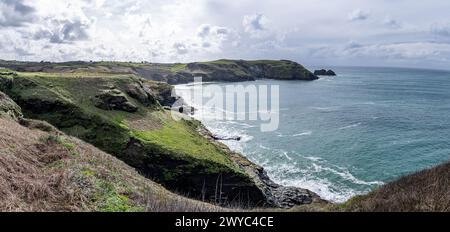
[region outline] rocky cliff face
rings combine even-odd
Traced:
[[[336,76],[336,73],[332,70],[328,70],[322,69],[320,70],[316,70],[314,71],[314,75],[323,76]]]
[[[252,81],[258,79],[298,80],[315,80],[319,78],[301,65],[295,62],[286,60],[277,61],[267,60],[250,61],[240,60],[216,60],[218,61],[204,62],[199,62],[189,63],[179,67],[171,72],[163,71],[156,72],[148,70],[148,67],[144,66],[135,69],[143,77],[147,79],[167,82],[170,84],[175,84],[188,83],[193,81],[195,77],[202,77],[202,80],[207,82],[214,81],[239,82],[242,81]]]

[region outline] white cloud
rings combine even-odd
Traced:
[[[450,41],[450,25],[448,21],[441,21],[448,16],[449,0],[409,1],[336,0],[321,4],[313,0],[303,0],[294,3],[289,0],[247,0],[238,2],[221,0],[155,0],[151,1],[137,0],[42,0],[26,1],[0,0],[0,59],[49,60],[126,60],[158,62],[180,62],[224,58],[258,59],[293,59],[308,65],[321,64],[325,62],[350,65],[372,62],[378,65],[394,64],[413,65],[412,61],[421,59],[424,63],[441,67],[450,67],[447,60]],[[434,12],[431,14],[424,14],[420,12]]]

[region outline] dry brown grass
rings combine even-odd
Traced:
[[[133,169],[122,162],[90,145],[71,137],[66,136],[59,132],[46,132],[25,127],[10,119],[0,118],[0,211],[170,211],[221,211],[225,209],[201,202],[188,199],[169,192],[159,185],[141,176]]]

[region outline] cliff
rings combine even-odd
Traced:
[[[290,207],[299,204],[305,204],[321,200],[317,195],[306,190],[279,186],[270,181],[263,169],[251,163],[239,154],[233,153],[207,136],[206,130],[197,120],[176,120],[170,115],[175,113],[162,107],[160,101],[170,101],[167,92],[170,88],[168,85],[145,80],[133,74],[124,74],[100,72],[69,72],[5,72],[0,75],[1,85],[0,90],[8,94],[21,107],[25,116],[29,118],[46,121],[65,133],[89,143],[114,156],[135,168],[144,176],[161,184],[172,191],[194,198],[223,205],[239,205],[243,207],[263,206]]]
[[[45,72],[49,73],[86,72],[109,73],[114,73],[118,74],[129,73],[137,75],[149,80],[164,82],[171,84],[189,83],[193,81],[195,77],[202,77],[204,81],[225,81],[229,82],[248,81],[259,79],[298,80],[316,80],[318,77],[298,63],[287,60],[256,60],[252,61],[240,60],[223,60],[204,62],[196,62],[184,64],[180,63],[170,64],[146,63],[108,62],[82,62],[84,61],[59,63],[39,62],[0,61],[0,67],[3,67],[22,72]]]

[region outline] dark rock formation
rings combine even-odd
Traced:
[[[216,140],[231,140],[240,141],[241,139],[241,137],[239,136],[231,136],[231,137],[216,135],[212,135],[212,137]]]
[[[135,112],[139,109],[136,106],[129,102],[125,95],[120,91],[118,90],[105,90],[95,96],[94,102],[95,106],[101,109],[106,110],[119,110],[127,112]]]
[[[155,82],[149,81],[145,83],[145,84],[149,86],[149,87],[156,97],[157,101],[163,106],[167,106],[170,107],[176,102],[181,99],[180,98],[180,97],[173,94],[173,86],[167,83],[161,82]]]
[[[314,71],[314,75],[321,76],[336,76],[336,73],[334,71],[330,70],[320,69],[322,70],[316,70]]]

